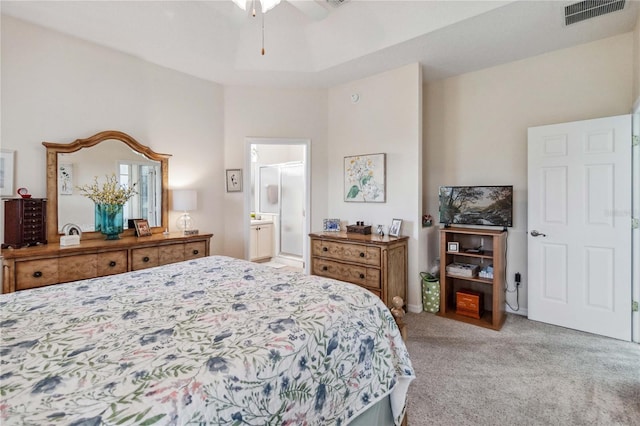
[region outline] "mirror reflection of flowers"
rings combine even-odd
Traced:
[[[94,178],[94,183],[76,187],[83,195],[90,199],[97,204],[123,205],[132,197],[137,194],[135,187],[135,183],[131,186],[120,185],[115,174],[110,175],[112,176],[106,175],[106,181],[100,186],[97,175]]]
[[[347,199],[355,199],[358,195],[362,195],[363,201],[371,201],[383,196],[382,190],[378,182],[375,181],[374,174],[375,165],[373,160],[369,158],[357,156],[350,159],[349,163],[346,168],[346,173],[345,177],[351,186],[347,195]]]

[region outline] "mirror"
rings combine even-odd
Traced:
[[[153,233],[161,232],[168,227],[168,159],[170,155],[156,153],[126,134],[118,131],[105,131],[86,139],[80,139],[68,144],[42,142],[47,149],[47,232],[49,242],[58,241],[64,224],[73,223],[82,229],[82,239],[103,238],[99,232],[93,232],[95,228],[94,203],[76,187],[93,183],[97,176],[100,188],[109,175],[115,174],[120,184],[129,185],[135,183],[137,194],[125,204],[125,228],[127,228],[127,219],[142,218],[148,220]],[[125,229],[123,236],[134,235],[134,229]]]

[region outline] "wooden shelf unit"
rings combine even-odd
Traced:
[[[506,247],[507,232],[503,230],[447,227],[440,230],[440,310],[438,315],[444,317],[496,330],[501,328],[506,318],[505,311]],[[467,289],[481,292],[484,296],[484,314],[478,319],[456,313],[456,291]],[[454,262],[458,262],[479,265],[481,268],[488,265],[493,265],[493,278],[469,277],[463,277],[447,273],[446,266]],[[453,252],[448,250],[450,242],[458,242],[458,252]],[[471,248],[476,249],[481,246],[481,251],[477,253],[465,252]]]

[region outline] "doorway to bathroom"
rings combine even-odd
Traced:
[[[247,223],[245,227],[247,234],[245,249],[245,257],[250,260],[265,262],[274,267],[286,266],[304,269],[307,264],[307,236],[309,232],[309,216],[310,192],[309,177],[310,173],[309,160],[310,141],[305,139],[247,138],[245,150],[246,154],[245,163],[247,190],[245,194],[245,216]]]

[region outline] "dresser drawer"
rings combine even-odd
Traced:
[[[137,270],[157,266],[159,265],[159,254],[158,247],[149,247],[147,248],[140,248],[132,250],[132,270]]]
[[[88,254],[86,255],[81,255],[64,257],[60,257],[58,261],[58,278],[59,282],[67,282],[96,277],[97,268],[97,254]]]
[[[380,266],[381,262],[381,251],[379,247],[363,245],[322,240],[313,240],[312,245],[312,256],[317,256],[356,263],[360,263],[373,266]]]
[[[21,290],[40,287],[52,284],[58,283],[58,259],[54,258],[53,259],[35,260],[20,262],[16,262],[15,272],[16,278],[16,290]]]
[[[189,260],[197,258],[204,257],[206,252],[206,241],[199,241],[197,242],[193,242],[185,244],[184,256],[185,260]]]
[[[175,244],[158,247],[159,255],[159,265],[163,265],[178,262],[183,261],[185,257],[185,244]]]
[[[312,274],[336,279],[353,283],[362,286],[377,289],[381,289],[380,270],[363,266],[355,266],[351,264],[347,264],[319,258],[312,258]]]
[[[120,251],[115,251],[111,252],[99,253],[97,259],[97,276],[103,276],[116,274],[125,272],[128,270],[127,265],[127,250],[122,250]]]

